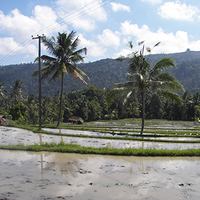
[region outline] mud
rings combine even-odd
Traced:
[[[6,151],[0,150],[0,199],[18,200],[25,199],[35,200],[46,199],[67,199],[80,200],[84,199],[107,200],[119,200],[123,199],[130,200],[136,199],[139,200],[169,200],[189,199],[196,200],[200,199],[200,180],[200,158],[195,157],[189,158],[178,158],[130,157],[96,156],[92,155],[66,154],[42,152],[39,153],[15,151]]]

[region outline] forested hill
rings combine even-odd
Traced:
[[[170,57],[176,61],[177,67],[171,70],[172,74],[182,83],[187,91],[194,93],[200,90],[200,51],[188,51],[182,53],[166,54],[159,54],[151,55],[150,62],[154,63],[158,61],[164,57]],[[91,84],[102,88],[108,88],[112,87],[114,83],[125,82],[126,78],[127,67],[128,65],[126,61],[118,62],[112,59],[104,59],[99,61],[89,63],[81,64],[80,63],[78,67],[84,71],[90,78],[90,82],[87,84]],[[23,91],[29,94],[38,94],[38,78],[34,78],[31,76],[34,71],[38,70],[38,64],[30,63],[28,64],[12,65],[4,66],[0,67],[0,78],[4,84],[7,91],[14,83],[17,78],[23,82]],[[60,80],[51,83],[47,80],[42,80],[42,95],[54,95],[60,88]],[[70,92],[74,90],[78,90],[83,88],[86,85],[70,76],[65,76],[65,91]]]

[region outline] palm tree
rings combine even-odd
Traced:
[[[0,80],[0,96],[1,96],[5,99],[6,96],[5,95],[6,91],[7,92],[4,88],[4,82],[3,84],[1,78]]]
[[[83,76],[85,76],[89,81],[89,78],[83,71],[79,69],[76,65],[78,62],[83,61],[84,57],[80,56],[84,53],[85,55],[88,49],[84,48],[77,50],[77,49],[79,42],[79,38],[75,37],[75,33],[76,32],[72,31],[69,34],[65,33],[58,33],[58,34],[57,38],[53,37],[49,38],[43,38],[43,43],[47,48],[47,49],[52,56],[44,55],[40,56],[44,66],[41,70],[41,79],[47,78],[49,75],[53,74],[51,78],[50,77],[50,81],[54,81],[58,78],[61,78],[61,86],[60,101],[59,116],[57,126],[59,126],[61,120],[62,106],[63,89],[64,83],[64,73],[73,75],[76,79],[77,78],[87,84]],[[37,70],[32,76],[36,76],[40,73]]]
[[[22,98],[23,100],[22,92],[22,88],[23,82],[22,82],[18,79],[17,78],[14,84],[14,86],[11,86],[12,90],[11,97],[11,99],[13,99],[15,105],[19,103],[21,100]]]
[[[152,67],[149,62],[149,57],[151,52],[151,48],[145,48],[149,54],[149,56],[144,56],[145,47],[142,41],[139,45],[143,44],[142,49],[138,52],[134,52],[129,55],[129,66],[127,76],[128,82],[124,83],[119,83],[114,85],[114,89],[108,94],[108,99],[116,98],[115,97],[120,94],[124,94],[125,100],[131,96],[137,89],[141,95],[142,115],[142,123],[141,130],[140,134],[143,134],[145,115],[145,94],[150,90],[157,92],[157,94],[169,99],[172,99],[178,103],[182,103],[182,99],[176,92],[176,90],[184,90],[183,86],[176,80],[174,76],[168,72],[164,71],[171,66],[175,66],[174,60],[170,58],[164,58],[159,61]],[[133,47],[131,41],[129,44],[132,49]],[[119,58],[120,62],[126,58]],[[158,42],[154,47],[159,45]]]

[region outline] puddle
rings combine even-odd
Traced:
[[[81,200],[79,199],[112,200],[130,199],[145,200],[150,199],[155,200],[164,199],[162,200],[193,199],[200,199],[199,179],[200,177],[200,157],[176,158],[166,157],[162,158],[154,157],[132,157],[84,155],[74,154],[67,154],[43,152],[36,153],[32,152],[10,151],[6,151],[0,150],[0,199],[18,200],[25,199],[33,200],[37,199],[66,199]]]
[[[167,149],[179,149],[177,150],[189,149],[193,148],[194,149],[198,149],[200,148],[200,144],[198,143],[194,144],[194,143],[176,143],[148,142],[141,141],[121,140],[116,140],[89,138],[83,138],[63,136],[57,136],[44,134],[40,134],[34,133],[30,131],[25,130],[16,128],[4,127],[0,127],[0,145],[21,144],[29,145],[33,144],[50,143],[50,142],[59,143],[62,141],[66,143],[71,143],[78,144],[84,146],[91,147],[95,147],[100,148],[98,147],[120,148],[142,148],[147,149],[145,148]]]

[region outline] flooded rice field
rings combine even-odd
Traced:
[[[63,153],[13,151],[0,150],[0,199],[5,200],[19,200],[23,199],[34,200],[54,200],[58,199],[75,200],[119,200],[123,199],[130,200],[134,199],[141,200],[189,200],[200,200],[200,157],[139,157],[87,155]],[[27,145],[53,142],[58,143],[62,141],[66,143],[72,143],[79,144],[83,146],[119,148],[145,148],[168,149],[179,149],[200,148],[200,144],[196,143],[170,143],[135,141],[107,139],[70,137],[66,134],[99,135],[102,133],[86,131],[58,130],[54,129],[48,131],[62,132],[66,136],[59,136],[44,134],[39,134],[29,131],[21,129],[0,126],[0,145],[19,144],[23,144]]]
[[[1,125],[0,130],[0,145],[11,145],[22,144],[29,145],[34,144],[49,143],[53,142],[55,143],[59,143],[62,141],[66,143],[71,143],[89,147],[95,147],[100,148],[98,147],[120,148],[142,148],[147,149],[145,148],[167,149],[171,149],[171,150],[175,149],[179,150],[188,149],[192,149],[190,148],[196,149],[200,148],[200,143],[179,143],[149,142],[143,141],[121,140],[107,139],[89,138],[73,137],[67,136],[67,132],[75,134],[84,134],[92,134],[92,133],[96,134],[95,132],[83,131],[65,130],[66,134],[66,136],[53,135],[33,133],[32,131],[29,131],[17,128],[3,127]],[[57,131],[56,129],[52,129],[51,131]]]
[[[151,157],[132,157],[85,155],[42,152],[36,153],[32,152],[10,151],[0,150],[0,199],[19,200],[23,199],[34,200],[60,199],[73,200],[120,200],[122,199],[131,200],[135,199],[140,200],[184,200],[189,199],[196,200],[200,199],[200,190],[199,186],[200,182],[200,157],[185,158]]]
[[[199,128],[200,124],[200,123],[193,121],[187,122],[189,121],[179,121],[161,120],[145,120],[145,129],[151,128],[169,130],[180,130],[189,129],[194,130],[195,128]],[[121,123],[117,121],[118,122],[109,122],[111,121],[105,122],[100,122],[102,121],[96,122],[88,123],[88,125],[102,126],[119,127],[130,127],[141,128],[141,122],[139,121],[131,120],[130,123]]]
[[[68,135],[84,135],[93,136],[97,136],[106,137],[104,136],[113,137],[121,137],[123,139],[125,137],[129,137],[134,138],[132,137],[139,138],[144,138],[144,137],[136,135],[135,137],[134,135],[134,132],[130,132],[126,134],[121,134],[121,136],[119,131],[119,133],[115,132],[115,134],[109,133],[105,133],[90,131],[73,130],[65,129],[57,129],[47,128],[43,128],[44,131],[46,131],[50,132],[63,134]],[[145,137],[145,139],[163,140],[169,140],[186,141],[200,141],[200,138],[190,137],[191,138],[187,137]],[[137,133],[135,133],[135,134],[139,134]],[[159,135],[158,133],[157,135]]]

